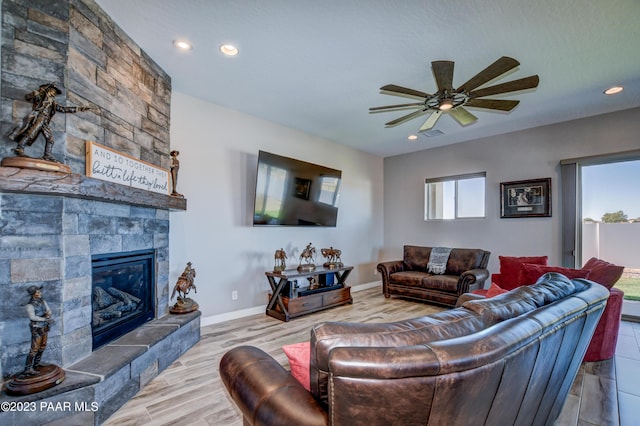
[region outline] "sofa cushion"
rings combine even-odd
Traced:
[[[500,264],[501,286],[504,289],[510,290],[525,284],[523,277],[521,266],[524,263],[533,264],[546,265],[548,260],[548,256],[533,256],[523,257],[499,256]]]
[[[583,267],[583,269],[590,269],[589,279],[611,289],[620,278],[622,275],[624,270],[624,266],[619,266],[597,258],[593,257],[587,261]]]
[[[529,285],[533,284],[542,276],[547,273],[552,272],[560,273],[570,279],[581,278],[589,278],[590,271],[586,269],[577,269],[555,266],[549,266],[525,263],[521,265],[522,269],[523,281],[525,285]]]
[[[310,391],[310,342],[303,342],[284,346],[282,348],[288,359],[291,371],[291,375],[298,380],[307,391]]]

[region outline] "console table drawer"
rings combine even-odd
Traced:
[[[347,301],[350,297],[350,287],[346,287],[341,289],[328,292],[322,295],[324,300],[322,302],[324,306],[330,305]]]
[[[323,294],[318,294],[299,298],[289,299],[287,308],[290,314],[294,314],[314,310],[323,306]]]

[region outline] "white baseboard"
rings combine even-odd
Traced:
[[[217,315],[202,317],[200,323],[202,327],[227,321],[246,317],[259,314],[265,314],[266,306],[264,305],[254,307],[240,310],[239,310]],[[381,286],[381,281],[375,281],[350,287],[352,292],[356,292]]]

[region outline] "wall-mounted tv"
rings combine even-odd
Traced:
[[[335,227],[337,221],[338,205],[341,175],[341,171],[327,167],[274,154],[259,150],[256,181],[253,222],[253,226],[314,226]]]

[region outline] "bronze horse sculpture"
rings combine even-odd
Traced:
[[[316,251],[312,244],[313,243],[309,243],[299,256],[299,262],[298,270],[311,270],[315,269],[315,265],[313,264]]]
[[[285,251],[282,248],[275,251],[274,260],[275,264],[274,265],[274,271],[281,271],[286,269],[286,262],[287,256]]]
[[[196,294],[197,293],[197,289],[194,283],[194,279],[196,275],[196,270],[192,268],[192,263],[188,262],[186,267],[184,271],[178,279],[174,287],[171,298],[172,300],[177,292],[178,294],[178,300],[183,300],[192,288]]]
[[[342,266],[341,257],[341,249],[336,249],[331,246],[330,248],[324,248],[320,250],[322,254],[327,260],[323,266],[335,266],[337,265]]]

